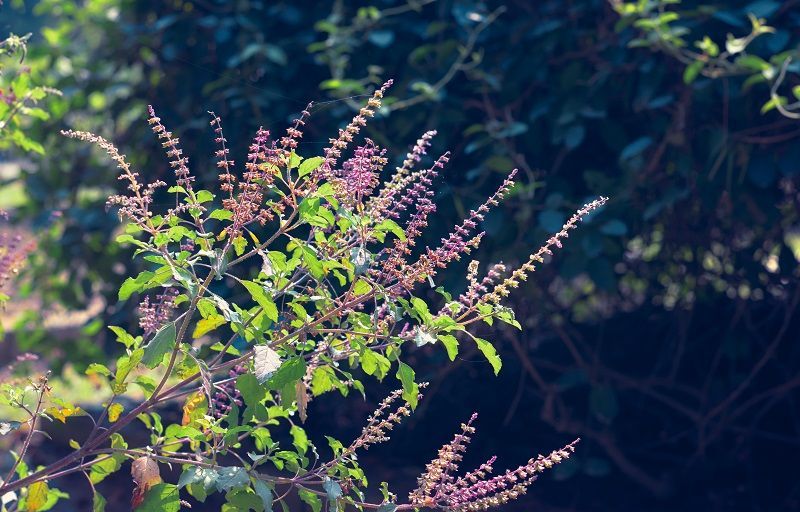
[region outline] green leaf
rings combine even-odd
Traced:
[[[328,366],[322,366],[315,369],[312,374],[311,385],[312,395],[317,396],[334,389],[337,385],[337,380],[333,370]]]
[[[120,357],[117,361],[117,366],[114,383],[112,387],[113,391],[118,394],[124,393],[126,389],[125,381],[130,372],[141,362],[144,354],[144,349],[138,348],[129,355]]]
[[[293,425],[290,430],[291,435],[293,440],[293,444],[300,454],[304,455],[307,451],[309,446],[309,441],[306,433],[304,429],[296,425]]]
[[[252,281],[242,281],[243,284],[257,304],[262,307],[267,318],[275,322],[278,320],[278,310],[273,300],[269,297],[267,295],[264,287],[259,284]]]
[[[249,484],[249,476],[243,467],[222,467],[217,470],[218,476],[216,482],[217,489],[221,492],[225,492],[231,489],[243,486]]]
[[[246,248],[247,244],[247,239],[240,235],[239,235],[232,241],[234,248],[235,252],[237,256],[241,256]]]
[[[107,503],[105,499],[102,495],[95,491],[93,497],[92,512],[105,512],[106,504]]]
[[[396,504],[392,503],[384,503],[379,506],[376,510],[376,512],[395,512],[398,508]]]
[[[493,368],[495,375],[497,375],[501,369],[502,363],[500,358],[492,344],[486,340],[479,338],[474,338],[480,351],[481,351]]]
[[[305,489],[300,489],[298,493],[301,500],[310,506],[313,512],[320,512],[322,507],[322,503],[319,497],[315,494]]]
[[[458,346],[459,344],[457,339],[455,336],[447,334],[439,334],[438,338],[442,343],[444,345],[450,360],[454,361],[458,353]]]
[[[509,308],[498,308],[495,312],[495,316],[500,320],[521,330],[522,328],[519,322],[515,319],[515,315],[513,311]]]
[[[432,316],[429,310],[427,303],[423,300],[417,297],[412,297],[410,300],[414,310],[419,316],[422,321],[426,323],[430,322]]]
[[[197,295],[199,284],[195,276],[190,272],[183,268],[175,267],[172,272],[172,276],[175,280],[184,285],[184,287],[192,298]]]
[[[180,509],[180,503],[178,487],[172,484],[162,483],[150,488],[145,495],[144,500],[136,509],[137,512],[178,512]]]
[[[411,405],[412,409],[415,409],[418,403],[418,396],[419,390],[418,386],[414,381],[415,377],[415,373],[413,369],[403,362],[399,362],[398,370],[396,376],[400,381],[402,385],[403,391],[402,397]]]
[[[177,488],[180,489],[188,485],[199,483],[207,491],[215,487],[218,476],[218,472],[212,468],[205,468],[191,465],[184,470],[179,479],[177,484]]]
[[[111,372],[105,365],[98,363],[91,363],[85,371],[85,375],[95,375],[99,374],[107,377],[111,376]]]
[[[371,285],[362,279],[359,279],[353,287],[353,293],[356,297],[367,294],[372,288]]]
[[[209,219],[224,220],[229,220],[233,218],[233,214],[231,211],[224,209],[215,209],[208,217]]]
[[[387,375],[392,363],[385,357],[379,353],[366,349],[361,355],[362,370],[369,375],[373,375],[381,380]]]
[[[704,61],[697,60],[688,65],[685,69],[683,75],[683,79],[684,83],[688,85],[695,81],[695,80],[704,66]]]
[[[381,222],[375,226],[375,230],[379,232],[391,232],[396,236],[402,241],[406,240],[406,236],[404,230],[394,221],[390,219],[386,219]]]
[[[272,491],[269,487],[264,481],[260,480],[254,480],[253,484],[253,488],[256,494],[261,498],[265,512],[273,512],[273,495]]]
[[[318,157],[313,157],[303,160],[300,164],[298,170],[298,174],[300,178],[312,172],[318,168],[324,161],[324,157],[316,156]]]
[[[214,197],[214,194],[207,190],[200,190],[196,192],[196,198],[198,203],[202,203],[206,202],[213,201]]]
[[[788,102],[787,98],[782,96],[774,95],[771,99],[764,104],[760,110],[761,114],[765,114],[771,110],[775,109],[778,105],[783,106],[787,104]]]
[[[743,67],[750,71],[758,72],[766,70],[771,68],[770,64],[764,60],[757,56],[753,55],[743,55],[736,59],[735,63],[739,66]]]
[[[236,386],[242,396],[245,405],[249,407],[253,407],[261,403],[266,397],[267,391],[264,387],[260,385],[255,376],[249,373],[245,373],[237,377],[236,382]]]
[[[149,398],[155,390],[157,384],[155,380],[151,377],[146,375],[139,375],[134,379],[133,383],[140,387],[145,394],[146,397]]]
[[[268,387],[274,390],[278,390],[283,388],[289,384],[304,377],[306,372],[306,361],[301,357],[295,357],[284,362],[268,381]]]
[[[144,354],[142,358],[142,363],[149,368],[153,369],[161,363],[165,355],[171,351],[174,347],[176,339],[176,331],[175,322],[169,322],[158,330],[155,335],[144,348]]]
[[[134,292],[138,292],[157,285],[162,284],[169,278],[169,269],[167,266],[166,271],[160,269],[156,272],[144,271],[134,278],[130,277],[125,280],[119,289],[118,296],[119,300],[127,300]]]
[[[127,348],[128,348],[136,344],[136,338],[128,333],[125,329],[115,326],[109,326],[109,328],[117,337],[117,341],[123,344]]]
[[[89,474],[89,479],[93,484],[97,484],[113,473],[120,469],[125,458],[123,454],[115,453],[109,457],[106,455],[98,455],[96,459],[98,462],[92,465]],[[116,433],[111,436],[111,448],[127,448],[127,444],[119,434]]]

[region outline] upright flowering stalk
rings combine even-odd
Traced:
[[[588,215],[602,206],[607,202],[607,198],[601,197],[591,202],[586,204],[572,215],[559,232],[550,237],[545,244],[529,256],[528,260],[521,266],[513,271],[509,277],[495,286],[490,293],[481,298],[481,302],[497,304],[510,293],[510,289],[518,287],[520,282],[526,280],[528,275],[535,270],[537,263],[544,263],[544,256],[553,254],[553,248],[561,248],[563,239],[568,238],[569,232],[577,227],[578,223]]]
[[[377,147],[372,140],[366,139],[365,144],[356,148],[353,156],[344,162],[338,176],[343,190],[345,203],[351,207],[362,206],[365,198],[369,197],[379,181],[379,175],[388,160],[384,157],[386,150]]]
[[[373,93],[373,95],[366,104],[345,128],[339,130],[338,138],[330,138],[330,145],[324,149],[324,160],[317,170],[316,175],[319,179],[328,180],[333,179],[333,169],[342,153],[353,140],[360,131],[362,127],[366,126],[368,118],[373,117],[375,113],[381,106],[381,101],[389,87],[391,87],[393,80],[389,80]]]
[[[210,125],[213,129],[215,134],[214,140],[218,147],[215,156],[217,159],[217,166],[221,171],[218,178],[221,183],[220,190],[227,193],[229,201],[233,200],[233,195],[236,181],[236,177],[232,172],[234,166],[234,162],[228,159],[229,151],[227,147],[227,140],[224,136],[221,120],[213,111],[208,111],[211,118]]]
[[[420,171],[412,174],[414,167],[420,163],[431,143],[432,138],[438,133],[434,130],[427,132],[418,140],[407,155],[400,167],[396,168],[395,172],[379,193],[370,198],[367,208],[371,215],[377,218],[397,218],[400,212],[404,210],[414,199],[402,193],[412,184],[421,179],[432,179],[430,172]]]
[[[139,173],[132,170],[131,166],[119,151],[114,144],[101,137],[88,132],[68,130],[61,132],[64,136],[77,139],[94,144],[104,150],[121,171],[118,180],[127,182],[128,195],[120,194],[110,196],[107,201],[107,207],[118,207],[118,213],[121,219],[132,222],[141,229],[153,234],[154,230],[150,219],[153,215],[150,208],[153,201],[153,195],[158,188],[166,186],[165,182],[157,180],[145,185],[139,183]]]
[[[158,329],[171,320],[173,312],[176,307],[175,300],[180,292],[175,288],[168,288],[161,293],[156,295],[154,301],[149,297],[145,297],[139,306],[139,324],[146,338],[155,333]]]
[[[173,169],[176,179],[176,184],[185,188],[187,192],[192,192],[192,184],[196,179],[192,176],[188,167],[188,157],[184,156],[177,137],[173,137],[173,133],[167,130],[161,122],[161,120],[156,114],[152,105],[148,105],[149,116],[148,121],[152,130],[157,136],[166,152],[167,157],[170,159],[170,165]]]
[[[432,188],[433,180],[449,161],[449,153],[445,153],[428,169],[417,176],[417,180],[412,184],[397,204],[387,211],[387,217],[397,217],[408,205],[413,204],[416,209],[407,222],[402,236],[394,241],[393,247],[382,249],[386,255],[381,264],[382,270],[374,275],[385,284],[392,282],[400,283],[400,288],[404,287],[408,290],[414,285],[415,279],[408,279],[413,276],[409,271],[409,263],[408,259],[417,240],[427,226],[429,216],[435,212],[436,207],[431,199],[434,194]],[[394,292],[399,293],[400,289]]]

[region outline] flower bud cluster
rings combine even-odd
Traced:
[[[544,255],[553,255],[552,247],[561,248],[562,244],[561,240],[569,236],[569,231],[576,228],[578,223],[589,214],[602,206],[607,202],[607,198],[601,197],[596,200],[586,204],[573,215],[563,226],[561,230],[550,238],[546,243],[530,256],[526,263],[514,270],[510,276],[495,286],[492,290],[480,300],[485,303],[498,303],[509,294],[511,289],[517,288],[521,282],[526,280],[529,273],[535,271],[536,263],[544,263]]]
[[[449,510],[470,512],[484,510],[502,505],[523,495],[527,492],[527,488],[535,481],[542,472],[569,458],[575,450],[577,440],[563,448],[552,452],[546,456],[539,455],[536,459],[529,459],[528,463],[513,470],[508,470],[503,474],[488,479],[484,477],[491,469],[492,460],[489,464],[488,472],[483,466],[476,472],[467,474],[464,478],[457,480],[454,486],[448,489],[447,496],[443,499]]]
[[[148,110],[149,116],[148,121],[152,130],[162,142],[162,147],[167,150],[166,154],[170,161],[170,165],[173,169],[176,177],[176,183],[188,191],[190,191],[195,178],[191,174],[188,168],[188,157],[184,156],[182,150],[179,146],[179,139],[173,136],[172,132],[167,131],[161,122],[161,118],[157,117],[153,107],[148,104]]]
[[[315,172],[315,177],[319,179],[333,179],[333,167],[338,159],[342,157],[342,152],[366,124],[369,117],[373,117],[375,113],[381,106],[381,100],[393,81],[389,80],[376,90],[368,101],[366,106],[360,109],[358,113],[344,129],[340,129],[337,139],[330,138],[330,146],[324,149],[324,156],[325,160]]]
[[[430,145],[433,138],[437,133],[434,129],[425,133],[415,144],[404,160],[401,167],[396,168],[395,172],[379,193],[370,199],[367,209],[372,217],[381,219],[399,217],[399,212],[403,211],[415,200],[407,194],[402,194],[409,186],[426,177],[429,182],[436,174],[436,170],[426,169],[411,172],[422,159]]]
[[[392,412],[389,411],[393,403],[402,396],[403,390],[395,390],[384,399],[376,410],[369,417],[367,423],[359,437],[354,440],[347,451],[352,452],[360,448],[368,449],[372,445],[381,443],[389,440],[388,432],[390,431],[406,417],[410,416],[411,412],[409,405],[405,403]],[[424,388],[428,383],[420,383],[419,387]],[[423,395],[419,393],[418,398],[421,399]]]
[[[19,269],[29,253],[33,250],[35,245],[33,240],[25,240],[21,234],[8,230],[0,230],[0,291],[6,282],[19,272]],[[7,219],[7,212],[0,210],[0,219],[4,220]]]
[[[433,180],[449,161],[449,151],[439,157],[433,165],[427,170],[409,175],[410,181],[403,186],[404,191],[403,195],[386,213],[388,217],[395,217],[409,206],[414,204],[415,210],[408,221],[404,230],[404,237],[395,239],[393,248],[382,251],[386,256],[382,263],[382,271],[375,276],[380,277],[384,283],[397,281],[399,290],[407,291],[423,278],[419,275],[413,273],[407,258],[410,256],[418,238],[428,223],[429,216],[436,211],[436,207],[431,199],[434,194],[432,187]]]
[[[286,134],[280,140],[280,146],[285,153],[289,153],[297,148],[299,142],[303,135],[301,128],[303,127],[310,116],[310,111],[314,103],[309,103],[296,120],[295,118],[293,125],[287,128]]]
[[[478,280],[477,275],[479,264],[478,260],[474,260],[469,264],[467,277],[469,284],[467,290],[459,296],[458,303],[460,306],[468,308],[479,302],[480,298],[489,292],[489,288],[495,284],[502,276],[506,271],[505,265],[501,263],[495,264],[490,267],[487,273],[482,279]]]
[[[236,177],[230,172],[234,165],[234,161],[228,159],[229,150],[226,145],[228,141],[224,136],[221,120],[213,111],[208,111],[211,117],[210,126],[213,127],[215,134],[215,142],[219,148],[215,153],[217,160],[217,167],[224,171],[219,175],[220,186],[220,190],[228,193],[230,199],[233,197],[234,185],[236,181]]]
[[[577,440],[561,449],[552,452],[546,456],[540,455],[515,469],[490,478],[496,458],[491,458],[476,469],[456,478],[454,474],[458,468],[475,429],[472,425],[478,414],[473,414],[469,421],[461,426],[461,432],[439,450],[437,457],[428,464],[425,471],[418,479],[418,487],[409,494],[410,503],[415,507],[440,508],[451,511],[481,511],[504,504],[525,494],[529,486],[537,479],[539,474],[570,457],[574,451]]]
[[[88,132],[67,130],[61,131],[62,135],[94,144],[103,149],[122,171],[118,179],[128,182],[127,188],[133,195],[111,195],[107,201],[107,207],[115,206],[119,207],[118,213],[121,218],[130,220],[143,229],[147,229],[148,219],[153,216],[150,207],[153,201],[152,197],[156,189],[167,184],[161,180],[146,185],[139,183],[139,173],[132,170],[130,165],[114,144],[102,137]]]
[[[478,416],[474,412],[470,419],[461,425],[461,433],[455,435],[451,442],[442,446],[438,452],[437,457],[426,465],[426,470],[417,480],[418,487],[409,494],[409,499],[413,505],[425,506],[432,500],[437,501],[439,488],[450,486],[454,481],[453,473],[456,472],[473,434],[476,432],[472,424]]]
[[[171,319],[175,307],[175,300],[179,294],[178,288],[167,288],[163,293],[156,295],[155,300],[151,302],[150,297],[145,297],[139,306],[139,323],[144,332],[145,338],[154,333]]]
[[[344,162],[341,169],[337,174],[340,188],[344,192],[343,199],[345,203],[352,208],[363,203],[364,198],[369,197],[379,181],[380,172],[387,163],[385,156],[386,150],[377,147],[371,139],[366,139],[366,143],[356,148],[353,156]]]

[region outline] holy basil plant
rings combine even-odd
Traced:
[[[87,412],[59,398],[45,377],[33,378],[24,386],[5,386],[5,401],[27,412],[26,420],[2,423],[3,433],[17,432],[21,443],[14,466],[0,486],[4,510],[44,510],[66,494],[52,487],[58,477],[77,472],[85,473],[94,492],[94,510],[104,510],[106,501],[93,487],[130,462],[135,510],[175,510],[219,492],[225,496],[224,510],[272,510],[296,495],[313,510],[376,509],[386,512],[424,508],[448,510],[484,510],[520,497],[541,472],[571,455],[575,443],[493,477],[493,458],[470,472],[459,473],[459,463],[474,431],[474,414],[426,467],[415,489],[402,498],[383,485],[381,501],[366,499],[367,477],[358,464],[358,451],[388,440],[389,432],[416,408],[425,384],[418,382],[406,356],[418,346],[439,345],[453,361],[461,343],[475,343],[497,373],[502,365],[492,343],[473,334],[475,324],[498,321],[521,327],[502,300],[558,247],[580,220],[607,201],[601,197],[580,209],[518,269],[493,264],[482,273],[476,260],[466,266],[466,290],[456,297],[439,286],[436,304],[419,296],[449,264],[470,254],[485,235],[479,228],[485,214],[513,189],[514,172],[435,247],[421,247],[417,241],[434,214],[433,181],[448,160],[447,153],[425,165],[433,131],[423,135],[391,175],[380,181],[388,160],[383,149],[367,138],[350,151],[367,120],[379,109],[389,81],[379,90],[318,157],[296,152],[308,114],[308,107],[281,137],[260,128],[253,140],[240,173],[231,157],[220,119],[211,112],[210,124],[215,134],[219,184],[215,192],[199,188],[177,139],[150,107],[149,123],[165,150],[177,180],[171,187],[161,181],[146,183],[112,143],[89,132],[67,131],[63,135],[97,144],[116,162],[127,191],[108,199],[126,225],[117,242],[133,245],[149,269],[127,279],[118,291],[121,302],[139,296],[140,332],[110,326],[125,352],[113,365],[92,364],[87,372],[107,382],[109,394],[101,413],[91,417],[93,428],[83,439],[70,441],[71,452],[46,467],[29,468],[24,458],[43,418],[65,422]],[[348,444],[327,436],[326,446],[316,446],[304,431],[309,402],[330,392],[362,392],[370,380],[397,379],[399,389],[387,397],[367,420],[361,434]],[[149,442],[139,447],[123,435],[131,422],[142,422],[151,433]],[[182,405],[182,420],[170,424],[157,412]],[[178,481],[166,482],[159,471],[168,465],[182,469]],[[170,194],[173,206],[157,214],[152,208]]]

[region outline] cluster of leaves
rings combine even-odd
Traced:
[[[46,121],[49,117],[48,111],[36,106],[39,101],[52,94],[61,94],[57,90],[33,83],[30,76],[30,69],[25,63],[29,34],[25,36],[11,34],[0,42],[0,151],[7,150],[12,144],[24,151],[34,151],[41,154],[45,151],[39,142],[26,135],[25,123],[30,117]]]
[[[634,2],[626,2],[619,0],[609,0],[621,17],[618,29],[631,24],[642,32],[642,37],[632,40],[628,43],[630,47],[647,47],[667,53],[686,65],[683,75],[684,82],[689,85],[701,75],[712,79],[734,76],[745,76],[744,88],[767,81],[771,86],[770,99],[760,108],[763,114],[775,108],[788,117],[798,117],[792,112],[800,107],[800,87],[793,87],[792,92],[796,102],[790,105],[788,98],[776,93],[786,78],[787,70],[796,74],[800,69],[797,64],[792,65],[792,61],[796,56],[796,50],[787,50],[768,56],[766,60],[757,54],[748,52],[755,40],[766,34],[775,34],[776,29],[766,24],[766,20],[760,16],[773,15],[781,7],[773,2],[756,3],[752,6],[759,11],[758,16],[752,12],[748,13],[750,33],[738,37],[728,33],[723,45],[706,35],[690,44],[687,38],[692,32],[689,25],[694,18],[713,15],[714,10],[701,8],[691,12],[682,12],[676,9],[680,7],[681,0],[638,0]]]
[[[160,214],[151,208],[166,184],[159,180],[145,185],[112,143],[88,132],[66,131],[64,135],[98,144],[117,164],[128,191],[108,199],[128,225],[116,242],[132,245],[150,268],[126,279],[117,293],[120,301],[162,289],[162,293],[142,301],[142,335],[111,327],[126,352],[111,366],[94,361],[86,372],[105,382],[111,394],[96,417],[58,397],[43,377],[36,381],[3,383],[4,401],[28,419],[1,423],[4,435],[27,428],[11,469],[0,486],[4,510],[44,511],[66,495],[47,483],[72,472],[84,472],[94,492],[94,510],[105,510],[106,501],[93,487],[131,459],[136,510],[179,510],[182,491],[201,503],[214,491],[226,495],[223,510],[270,510],[292,491],[318,512],[324,498],[332,511],[348,505],[378,507],[386,512],[423,506],[454,510],[483,510],[521,496],[539,473],[572,455],[572,445],[487,481],[486,467],[458,481],[453,474],[473,428],[468,423],[432,464],[407,505],[384,489],[382,504],[365,502],[366,477],[355,452],[388,439],[388,432],[418,405],[420,387],[406,356],[413,348],[437,343],[453,361],[463,338],[473,341],[497,373],[502,364],[493,344],[468,330],[474,323],[501,321],[519,328],[512,311],[500,303],[571,231],[581,219],[606,202],[602,198],[583,207],[523,265],[504,276],[495,268],[479,279],[477,260],[468,269],[469,290],[457,299],[440,287],[442,306],[437,310],[412,292],[417,284],[432,281],[439,271],[472,251],[483,237],[476,224],[515,185],[511,178],[435,247],[417,248],[418,237],[436,208],[430,200],[432,180],[447,160],[446,155],[419,169],[433,134],[423,136],[381,189],[376,188],[387,159],[369,138],[346,159],[342,154],[379,106],[388,84],[375,92],[367,104],[320,156],[303,158],[296,150],[308,112],[304,112],[284,136],[271,141],[267,130],[259,130],[249,149],[243,173],[236,173],[219,117],[212,113],[221,183],[218,194],[198,188],[178,141],[150,108],[149,123],[166,150],[177,180],[166,192],[174,197],[174,207]],[[370,418],[360,437],[347,446],[329,436],[330,457],[322,456],[303,428],[310,401],[328,392],[365,394],[364,378],[384,379],[392,375],[402,386]],[[69,455],[33,471],[23,461],[41,419],[64,422],[88,414],[94,426],[84,438],[71,440]],[[125,426],[139,420],[151,431],[149,444],[131,447],[123,436]],[[183,420],[166,425],[157,409],[183,400]],[[180,464],[184,470],[176,484],[162,482],[160,463]],[[131,408],[124,405],[133,385],[144,394],[144,400]],[[261,260],[253,273],[243,262]],[[400,397],[405,404],[389,410]]]

